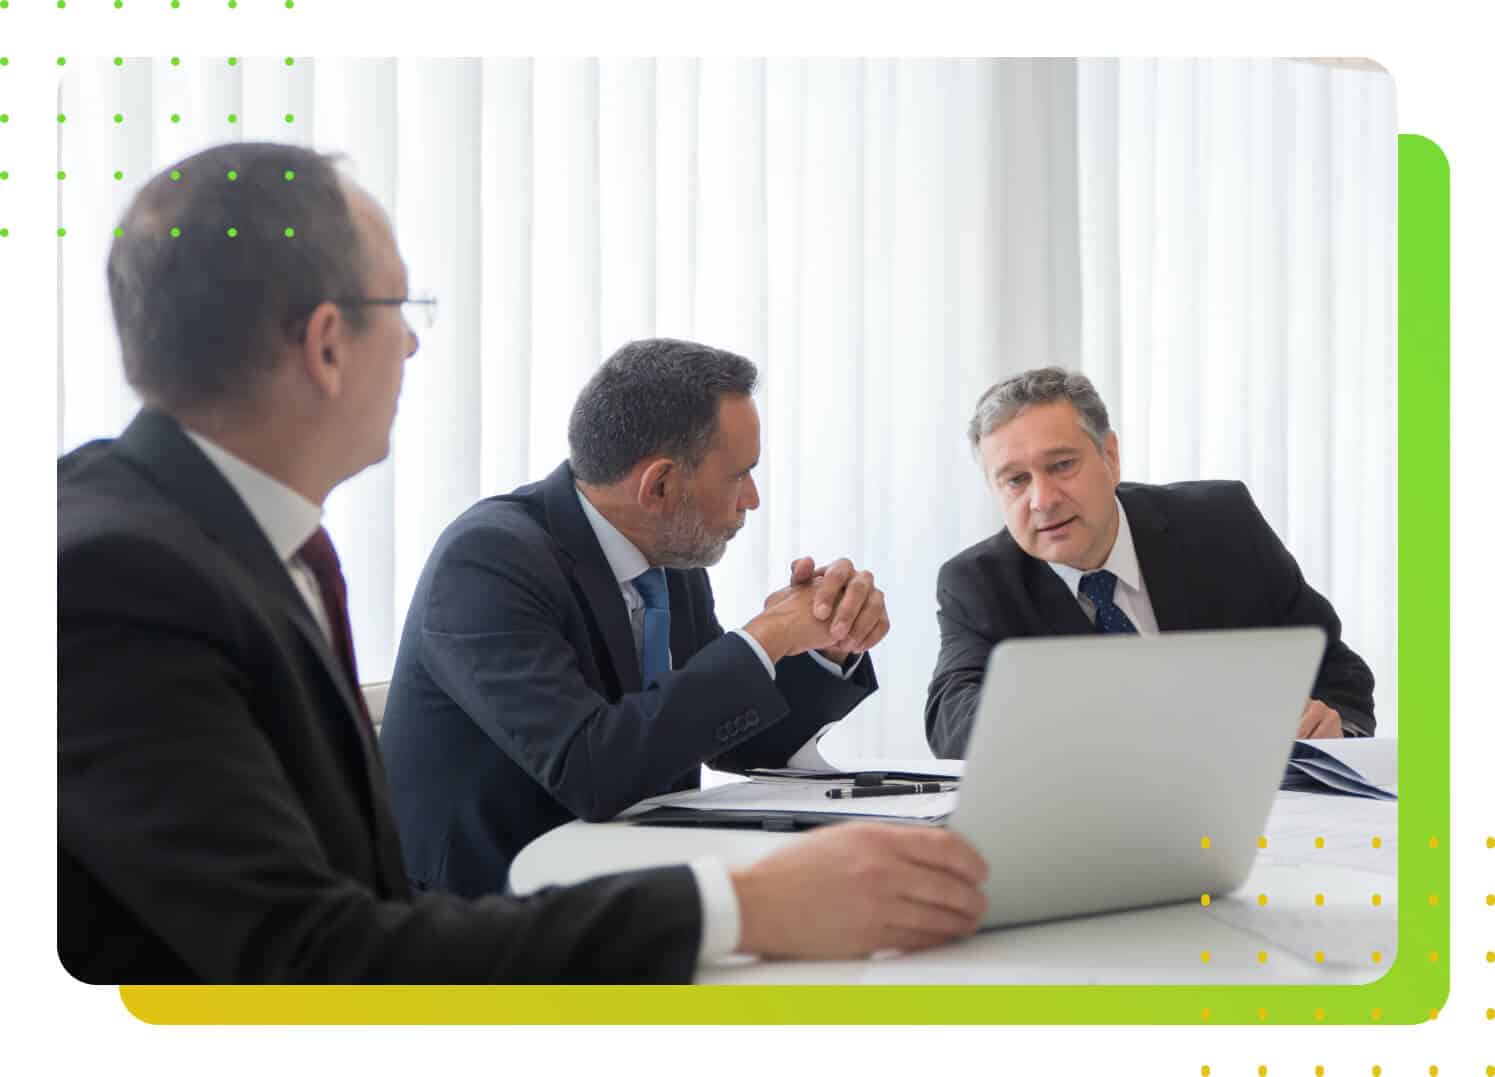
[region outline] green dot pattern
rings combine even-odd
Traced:
[[[173,169],[169,174],[171,181],[178,181],[181,177],[181,171]]]
[[[8,180],[9,176],[9,172],[5,170],[0,170],[0,181]]]
[[[8,229],[0,226],[0,238],[8,237],[9,233]]]
[[[286,123],[290,124],[294,123],[294,115],[291,113],[287,113],[284,118]]]
[[[66,233],[66,229],[61,227],[57,228],[57,236],[60,238],[65,237]]]
[[[8,114],[4,113],[0,113],[0,124],[9,123],[9,118]]]
[[[180,122],[180,115],[175,113],[170,116],[171,123],[175,124]]]
[[[116,113],[113,117],[113,122],[117,124],[122,123],[124,118],[122,114]]]
[[[229,238],[234,238],[238,235],[237,229],[233,227],[229,227],[226,233]]]
[[[227,177],[228,181],[232,182],[237,180],[238,176],[237,172],[233,170],[227,171]]]
[[[229,66],[236,66],[238,62],[238,57],[231,56],[227,58],[227,62]]]
[[[286,238],[294,238],[295,234],[295,229],[292,227],[287,227],[284,232]]]
[[[180,58],[176,56],[171,57],[170,62],[173,67],[180,66]]]
[[[117,237],[123,237],[123,231],[122,227],[116,227],[113,234]]]
[[[66,179],[66,174],[65,170],[59,170],[57,173],[57,179],[60,181]]]
[[[295,172],[292,170],[287,170],[284,174],[284,178],[287,182],[295,180]]]
[[[181,236],[181,232],[179,227],[173,226],[170,230],[170,234],[173,238],[177,238]]]
[[[115,66],[122,66],[124,62],[123,57],[115,57],[113,61]]]
[[[57,123],[66,123],[66,115],[60,112],[57,116]]]
[[[66,59],[63,57],[58,57],[56,62],[58,66],[66,66]]]
[[[286,57],[284,62],[285,66],[289,67],[294,66],[295,61],[293,57]]]
[[[119,181],[123,179],[123,172],[116,170],[113,175],[115,180]]]
[[[238,118],[235,113],[231,113],[227,115],[227,120],[230,124],[234,124],[238,122]]]

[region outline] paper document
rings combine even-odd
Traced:
[[[1338,794],[1384,800],[1396,800],[1395,794],[1374,784],[1335,753],[1341,744],[1348,744],[1353,742],[1329,740],[1314,742],[1300,740],[1294,742],[1281,785],[1282,790],[1293,791]],[[1334,745],[1334,749],[1328,750],[1322,746]]]

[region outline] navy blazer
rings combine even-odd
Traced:
[[[497,896],[476,902],[410,892],[375,741],[357,707],[356,692],[279,557],[233,488],[171,418],[146,409],[117,440],[90,443],[58,461],[58,952],[65,969],[85,982],[112,984],[296,982],[688,982],[701,938],[700,902],[690,870],[682,867],[608,877],[519,900]]]
[[[414,885],[476,895],[504,888],[514,855],[535,837],[572,819],[606,820],[645,797],[697,786],[702,763],[725,769],[781,766],[827,722],[840,719],[877,687],[869,658],[844,682],[804,655],[778,663],[774,680],[745,640],[721,630],[705,570],[668,570],[673,670],[644,688],[627,610],[617,582],[581,506],[570,466],[565,462],[543,481],[476,503],[442,533],[421,575],[403,628],[381,734],[399,832]]]
[[[1297,563],[1261,515],[1244,484],[1234,481],[1197,481],[1166,485],[1120,484],[1116,493],[1125,509],[1139,563],[1160,631],[1318,624],[1327,634],[1327,646],[1312,693],[1369,736],[1374,731],[1373,676],[1366,663],[1341,640],[1341,624],[1330,603],[1304,581]],[[966,749],[990,650],[1006,638],[1094,633],[1095,628],[1064,581],[1043,561],[1027,555],[1005,529],[951,558],[940,570],[937,587],[941,648],[928,693],[925,715],[927,739],[937,757],[962,757]]]

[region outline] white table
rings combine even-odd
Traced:
[[[1378,979],[1396,958],[1397,803],[1300,793],[1280,793],[1264,830],[1268,842],[1241,889],[1206,906],[1190,903],[990,931],[955,944],[915,953],[844,962],[764,961],[742,958],[699,971],[700,983],[1195,984],[1363,983]],[[548,832],[524,849],[512,865],[509,884],[518,893],[616,871],[679,863],[703,855],[717,855],[732,865],[749,863],[801,835],[722,828],[633,827],[623,823],[589,824],[577,821]],[[1396,788],[1396,741],[1347,742],[1344,757],[1376,784]]]

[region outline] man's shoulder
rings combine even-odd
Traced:
[[[1238,480],[1193,480],[1163,484],[1121,483],[1116,493],[1129,514],[1150,510],[1161,514],[1172,522],[1187,524],[1192,522],[1219,523],[1223,520],[1235,520],[1243,514],[1255,515],[1254,502],[1246,485]]]
[[[974,577],[998,577],[1019,573],[1027,560],[1032,560],[1018,545],[1004,526],[994,534],[971,545],[947,560],[940,569],[939,577],[942,582],[964,580]]]

